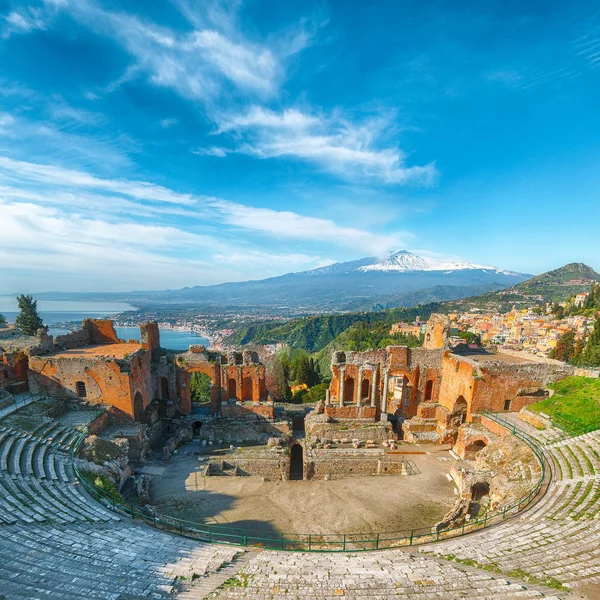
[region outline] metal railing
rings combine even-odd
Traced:
[[[366,551],[398,548],[436,542],[464,535],[494,525],[514,516],[536,499],[540,494],[548,473],[545,457],[537,441],[526,433],[496,414],[486,413],[487,417],[501,425],[529,446],[540,463],[541,473],[539,479],[523,497],[509,505],[501,507],[474,520],[466,521],[460,526],[448,529],[434,530],[430,527],[391,532],[372,533],[306,534],[275,533],[262,529],[240,528],[233,526],[222,526],[183,520],[145,510],[108,493],[86,478],[75,464],[75,458],[81,444],[85,438],[85,433],[81,436],[71,451],[72,466],[79,481],[85,489],[105,507],[133,519],[138,519],[154,527],[187,537],[207,542],[289,551],[328,552]]]
[[[581,435],[597,430],[597,427],[593,425],[587,425],[572,417],[557,410],[553,415],[548,417],[554,427],[560,430],[569,437]]]

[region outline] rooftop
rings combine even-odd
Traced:
[[[58,352],[50,355],[55,358],[79,358],[89,356],[95,356],[111,358],[124,358],[126,355],[131,354],[142,348],[142,345],[138,343],[118,343],[114,344],[102,344],[86,346]]]

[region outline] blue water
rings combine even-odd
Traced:
[[[86,318],[96,318],[115,315],[128,310],[135,310],[134,306],[126,303],[114,302],[80,302],[46,301],[40,300],[37,305],[39,313],[45,325],[51,326],[56,323],[73,321],[80,322]],[[14,323],[18,312],[17,302],[15,296],[0,296],[0,314],[4,315],[9,323]],[[49,334],[54,335],[67,332],[69,330],[49,327]]]
[[[209,340],[195,333],[191,332],[168,329],[160,329],[160,335],[161,347],[172,350],[187,350],[192,344],[209,346]],[[140,342],[140,332],[138,327],[115,327],[118,336],[125,340],[134,339]]]
[[[70,329],[51,326],[54,324],[64,322],[75,322],[79,323],[86,318],[95,318],[115,316],[124,311],[135,310],[134,306],[126,303],[112,302],[75,302],[47,301],[39,300],[38,305],[38,311],[45,325],[49,326],[48,333],[54,336],[69,333]],[[197,344],[209,346],[208,339],[192,332],[164,329],[160,329],[161,344],[163,348],[174,350],[187,350],[190,345]],[[16,300],[14,296],[0,296],[0,313],[6,317],[9,323],[14,323],[18,313]],[[115,327],[116,331],[119,337],[126,340],[133,339],[140,341],[140,332],[138,327]]]

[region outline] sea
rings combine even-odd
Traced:
[[[209,340],[202,336],[193,332],[170,329],[166,329],[160,328],[160,337],[161,347],[170,350],[187,350],[190,345],[200,345],[209,346]],[[140,332],[138,327],[114,327],[119,338],[127,340],[134,339],[140,342]]]
[[[70,329],[55,325],[67,322],[75,322],[79,323],[86,318],[116,317],[120,313],[137,308],[127,303],[111,302],[44,301],[39,300],[37,305],[39,313],[45,325],[49,327],[49,335],[58,335],[69,333]],[[208,339],[193,332],[169,329],[160,329],[161,347],[173,350],[187,350],[191,344],[209,345]],[[9,323],[14,323],[18,312],[17,302],[15,296],[0,296],[0,314],[4,315]],[[139,327],[116,327],[117,334],[121,338],[126,340],[133,339],[140,340]]]

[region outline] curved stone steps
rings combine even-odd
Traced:
[[[83,520],[95,522],[119,521],[120,517],[93,500],[83,491],[65,464],[71,458],[59,452],[58,444],[50,445],[38,437],[47,434],[57,439],[60,444],[63,440],[69,445],[81,435],[76,431],[59,429],[53,424],[46,424],[36,430],[37,435],[6,428],[1,432],[0,447],[0,488],[2,495],[1,513],[10,516],[0,519],[1,524],[9,524],[17,522],[32,524],[37,522],[64,524]]]
[[[501,598],[508,600],[550,597],[561,598],[568,597],[565,593],[558,593],[532,585],[524,585],[521,581],[476,570],[469,567],[397,550],[365,553],[310,554],[306,553],[292,554],[274,551],[263,551],[236,574],[234,582],[224,585],[215,596],[222,600],[236,600],[244,598],[303,599],[331,599],[343,596],[354,599],[385,599],[390,598],[408,600],[443,598],[447,600]],[[184,593],[181,598],[192,598]]]
[[[555,465],[554,478],[545,495],[531,510],[516,518],[501,524],[489,530],[475,533],[463,539],[450,540],[420,549],[424,553],[432,553],[442,556],[455,556],[462,560],[473,560],[483,565],[493,565],[504,572],[523,571],[539,579],[552,578],[570,585],[600,581],[600,551],[597,544],[600,539],[600,473],[595,469],[599,461],[594,453],[600,446],[599,434],[595,433],[555,442],[545,448]]]
[[[168,598],[173,591],[176,577],[192,578],[216,571],[224,564],[230,562],[238,550],[187,540],[141,526],[116,524],[92,526],[84,523],[73,525],[40,527],[20,526],[8,526],[3,529],[3,542],[0,546],[0,590],[7,599],[44,597],[77,599],[90,598],[134,599],[143,598]]]

